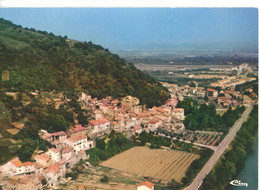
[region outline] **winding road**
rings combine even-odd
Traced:
[[[241,127],[244,122],[248,117],[253,108],[253,105],[249,106],[251,107],[246,108],[246,109],[239,120],[237,120],[233,126],[229,131],[229,132],[222,141],[217,148],[212,156],[199,173],[190,185],[185,188],[184,190],[197,190],[202,184],[204,179],[207,175],[212,169],[221,156],[223,154],[230,144],[235,137],[237,132]]]

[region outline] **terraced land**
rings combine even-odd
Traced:
[[[199,155],[185,152],[181,151],[172,150],[150,149],[147,147],[135,147],[128,150],[113,157],[108,160],[101,163],[102,166],[108,167],[123,171],[151,177],[155,179],[167,180],[169,181],[172,179],[176,180],[179,183],[184,176],[186,171],[192,162],[194,160],[199,158]]]

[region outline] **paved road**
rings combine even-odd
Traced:
[[[212,169],[221,156],[228,147],[228,146],[232,141],[235,137],[237,132],[241,127],[243,123],[248,117],[253,108],[253,105],[252,105],[246,109],[239,120],[237,120],[233,126],[229,131],[229,132],[222,141],[219,145],[217,149],[209,160],[204,166],[200,172],[189,186],[184,189],[185,190],[195,190],[199,189],[199,188],[203,182],[203,181],[206,176]]]

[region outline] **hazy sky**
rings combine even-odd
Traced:
[[[214,42],[227,43],[231,42],[233,43],[240,42],[257,43],[258,39],[258,12],[256,8],[26,8],[0,8],[0,17],[11,21],[16,24],[26,27],[51,32],[57,35],[67,35],[69,38],[84,41],[90,41],[102,45],[107,48],[112,45],[121,45],[128,44],[132,45],[155,44],[161,44],[196,43],[216,43]]]

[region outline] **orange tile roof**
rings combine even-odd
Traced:
[[[42,135],[42,138],[45,139],[46,139],[52,136],[52,135],[48,133],[44,133],[46,134]]]
[[[48,167],[45,171],[47,172],[58,173],[60,170],[60,165],[61,164],[57,163],[55,164],[54,164]]]
[[[85,189],[85,186],[84,185],[80,185],[79,184],[78,189],[81,190]]]
[[[68,138],[69,141],[73,142],[78,141],[82,139],[86,139],[88,137],[85,135],[79,135],[81,136],[76,136]]]
[[[17,167],[19,167],[23,166],[22,162],[19,160],[15,160],[11,162],[11,163]]]
[[[219,92],[217,90],[209,88],[207,88],[207,91],[214,92]]]
[[[143,186],[143,185],[151,189],[154,187],[154,184],[148,181],[144,181],[146,182],[142,182],[137,186]]]
[[[52,136],[58,136],[65,135],[67,134],[63,131],[58,131],[60,132],[50,133]]]
[[[73,129],[74,132],[77,132],[86,130],[86,128],[81,125],[75,125]]]
[[[111,121],[108,121],[110,120],[103,118],[105,119],[93,120],[92,120],[88,122],[92,125],[98,125],[103,124]]]
[[[154,124],[158,123],[160,121],[155,120],[151,120],[150,122],[149,120],[149,123]]]
[[[47,155],[43,153],[44,154],[38,155],[36,155],[35,158],[36,160],[36,158],[41,160],[46,161],[50,160],[50,157]]]
[[[164,110],[161,108],[155,106],[151,109],[156,109],[154,110],[164,113],[168,111]]]
[[[25,162],[24,161],[23,166],[28,166],[33,165],[33,163],[29,161]]]

